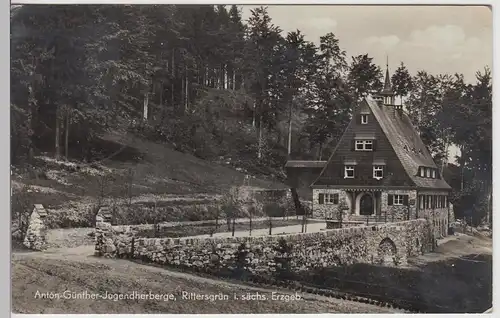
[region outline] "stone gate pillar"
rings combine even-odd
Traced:
[[[35,250],[44,250],[47,244],[46,239],[47,225],[46,227],[45,220],[47,215],[47,211],[45,209],[42,204],[35,204],[32,212],[28,222],[28,226],[23,243],[27,248]]]

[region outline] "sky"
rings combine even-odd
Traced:
[[[493,14],[487,6],[390,6],[374,5],[370,6],[310,5],[268,5],[268,12],[274,25],[279,26],[285,33],[299,29],[305,36],[306,40],[319,44],[319,37],[329,32],[333,32],[338,37],[341,48],[346,51],[348,57],[364,54],[374,57],[374,62],[384,69],[388,59],[391,74],[403,61],[412,75],[421,70],[425,70],[433,75],[462,73],[466,82],[474,84],[476,71],[483,71],[485,66],[492,67],[493,55]],[[258,6],[242,5],[243,20],[248,19],[252,9]],[[449,153],[449,161],[455,163],[455,157],[460,153],[456,146],[451,146]]]
[[[341,48],[347,52],[347,57],[366,54],[374,58],[374,62],[385,69],[386,61],[388,56],[390,71],[394,71],[401,62],[405,63],[411,74],[415,74],[419,69],[434,74],[447,74],[462,73],[466,81],[471,83],[475,81],[475,73],[488,65],[491,69],[493,57],[492,14],[489,8],[485,6],[379,6],[302,5],[268,5],[268,11],[273,23],[286,32],[298,29],[305,35],[305,39],[319,44],[319,37],[331,31],[338,37]],[[241,6],[244,21],[250,16],[250,10],[257,6]]]

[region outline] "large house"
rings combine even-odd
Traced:
[[[343,220],[369,218],[391,222],[419,218],[426,218],[431,220],[436,236],[447,236],[449,215],[449,203],[448,198],[451,188],[443,178],[430,153],[406,114],[400,105],[395,105],[388,69],[386,70],[384,87],[379,96],[366,98],[354,109],[352,118],[328,161],[287,161],[286,168],[292,186],[300,186],[301,175],[309,175],[309,187],[312,191],[312,209],[314,218],[342,219]]]

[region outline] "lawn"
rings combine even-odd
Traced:
[[[36,258],[21,256],[12,261],[12,308],[14,313],[35,314],[177,314],[227,314],[260,313],[341,313],[388,312],[391,310],[364,304],[339,300],[325,301],[303,299],[299,301],[261,300],[233,300],[234,294],[241,295],[249,293],[256,294],[256,291],[244,286],[226,284],[215,280],[211,283],[195,278],[176,277],[163,270],[153,268],[122,260],[105,260],[101,263],[90,258],[84,261],[78,261],[63,259]],[[63,294],[65,290],[74,293],[94,293],[129,294],[133,292],[159,294],[175,294],[176,301],[152,300],[137,300],[123,299],[119,300],[65,299],[45,299],[35,298],[36,292],[43,293],[58,293]],[[209,295],[224,294],[230,296],[229,300],[191,300],[181,299],[182,292]],[[271,290],[258,292],[266,295],[270,298]]]

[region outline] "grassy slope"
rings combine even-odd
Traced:
[[[92,166],[80,165],[79,171],[72,171],[63,165],[45,160],[39,160],[37,166],[44,166],[43,170],[49,176],[49,180],[29,178],[14,174],[12,178],[14,182],[13,187],[19,189],[22,184],[28,183],[38,187],[37,191],[27,194],[30,203],[40,203],[52,208],[65,206],[76,202],[91,201],[100,196],[102,177],[98,175],[106,174],[109,179],[105,182],[104,192],[106,197],[126,198],[127,174],[130,168],[133,172],[133,196],[158,194],[163,195],[188,195],[221,193],[232,185],[243,185],[245,174],[232,168],[216,164],[173,150],[166,145],[160,144],[130,135],[109,134],[105,136],[100,147],[108,153],[110,158]],[[286,188],[282,183],[256,178],[252,178],[249,185],[265,188]]]
[[[198,301],[178,299],[172,302],[139,300],[67,300],[33,299],[36,292],[62,292],[66,290],[81,292],[86,290],[90,293],[130,293],[134,291],[145,293],[151,292],[159,294],[183,291],[204,294],[226,293],[232,297],[234,293],[243,294],[247,292],[255,293],[257,291],[238,285],[232,285],[214,281],[207,283],[206,281],[172,276],[166,271],[145,266],[122,260],[106,260],[101,263],[90,259],[84,262],[62,259],[34,258],[23,256],[12,261],[12,297],[13,313],[65,313],[94,314],[145,313],[194,314],[237,313],[315,313],[336,312],[351,313],[374,312],[390,312],[390,310],[364,304],[334,300],[330,302],[313,299],[287,302],[281,301],[216,301]],[[270,289],[266,293],[270,297]]]

